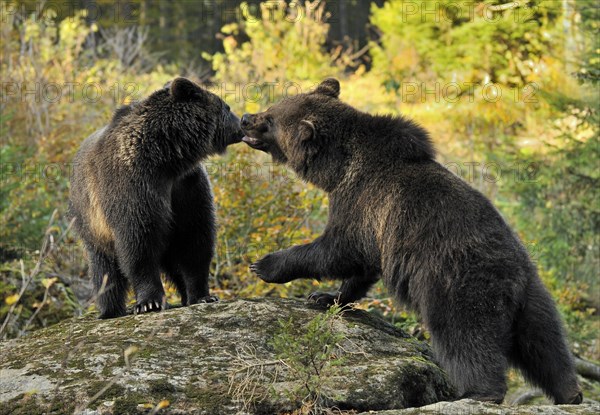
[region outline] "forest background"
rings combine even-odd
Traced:
[[[309,90],[327,76],[341,79],[343,101],[370,113],[404,114],[428,128],[440,153],[439,161],[490,198],[523,240],[564,317],[573,351],[584,358],[599,361],[600,256],[599,251],[599,81],[600,77],[599,6],[595,1],[399,1],[177,1],[84,1],[1,1],[0,207],[0,338],[14,338],[70,317],[93,311],[85,255],[65,216],[69,186],[70,163],[82,140],[110,120],[111,114],[119,106],[144,97],[178,75],[193,78],[224,98],[238,114],[263,110],[287,95]],[[327,218],[327,197],[263,155],[242,145],[232,146],[225,157],[211,158],[206,164],[213,184],[219,219],[218,248],[212,269],[211,290],[222,298],[265,296],[303,297],[316,288],[317,282],[301,281],[279,286],[265,284],[249,272],[248,265],[267,252],[310,241],[322,231]],[[359,306],[380,315],[419,338],[429,338],[417,315],[394,303],[379,284]],[[169,301],[177,302],[175,290],[169,289]],[[320,289],[334,289],[334,284],[322,283]]]

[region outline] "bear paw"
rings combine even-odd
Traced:
[[[157,312],[167,308],[167,303],[162,301],[156,301],[148,300],[150,301],[145,301],[137,303],[134,309],[134,314],[141,314],[149,312]]]
[[[309,295],[308,300],[310,302],[312,302],[318,305],[329,307],[335,304],[335,303],[339,303],[339,292],[334,293],[314,292]]]
[[[500,392],[496,393],[488,393],[470,392],[466,392],[457,399],[470,399],[483,402],[491,402],[496,404],[500,404],[504,401],[505,394]]]
[[[127,313],[125,309],[117,311],[105,311],[101,313],[98,317],[98,319],[109,319],[121,317],[126,315]]]
[[[580,391],[574,395],[569,401],[568,404],[572,404],[577,405],[581,404],[583,401],[583,395],[581,391]]]
[[[277,279],[277,274],[276,270],[277,264],[277,259],[273,254],[269,254],[264,257],[256,262],[250,265],[250,270],[254,273],[260,278],[264,281],[268,283],[275,283],[279,282]]]
[[[189,301],[188,305],[205,303],[209,303],[218,302],[219,300],[220,299],[216,296],[212,295],[208,295],[192,300]]]

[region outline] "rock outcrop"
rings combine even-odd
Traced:
[[[299,384],[275,351],[272,341],[282,321],[291,321],[301,334],[315,317],[323,314],[323,310],[309,306],[304,301],[284,299],[239,300],[171,309],[164,312],[100,321],[92,315],[65,321],[22,338],[0,343],[0,415],[73,414],[97,415],[102,414],[267,414],[290,413],[302,404],[290,392],[298,389]],[[538,414],[577,414],[600,413],[599,404],[572,406],[501,406],[466,400],[449,402],[454,396],[445,374],[434,362],[429,347],[369,313],[354,310],[332,320],[328,329],[340,335],[336,355],[343,358],[320,379],[322,402],[337,410],[332,413],[395,415],[422,414],[493,414],[497,415]]]
[[[292,319],[300,328],[324,310],[309,307],[304,301],[280,299],[258,299],[204,304],[162,312],[101,321],[92,316],[68,320],[20,339],[0,343],[0,413],[22,414],[45,413],[127,414],[147,413],[162,407],[161,413],[209,414],[261,413],[270,414],[293,409],[298,404],[286,393],[298,386],[284,374],[269,376],[278,360],[270,343],[280,321]],[[333,322],[332,330],[344,335],[340,345],[344,364],[333,368],[323,383],[323,394],[328,404],[342,409],[359,411],[392,409],[424,405],[451,398],[452,390],[443,371],[432,361],[429,347],[383,321],[363,311],[349,311]],[[242,382],[245,365],[249,368],[261,367],[261,372],[251,371],[247,392],[236,383]],[[263,373],[265,385],[257,384],[256,373]]]
[[[442,402],[418,408],[414,408],[374,412],[366,412],[358,415],[591,415],[600,413],[600,404],[596,403],[585,403],[581,405],[526,405],[512,406],[498,405],[491,403],[485,403],[467,399],[451,402]]]

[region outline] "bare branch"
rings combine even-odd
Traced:
[[[600,366],[588,361],[576,357],[575,362],[577,373],[586,378],[596,381],[600,382]]]
[[[512,2],[498,5],[489,5],[487,8],[491,11],[503,11],[517,8],[521,6],[520,2],[516,1]]]
[[[529,390],[524,393],[520,395],[512,401],[511,405],[522,405],[530,403],[532,400],[539,397],[543,397],[544,395],[542,391],[537,389],[531,389],[533,390]]]
[[[105,44],[110,48],[125,69],[131,68],[144,56],[144,45],[148,37],[149,32],[148,27],[136,26],[122,28],[114,27],[103,29],[99,29]]]

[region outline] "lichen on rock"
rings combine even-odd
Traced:
[[[300,403],[292,399],[288,392],[298,385],[283,372],[273,377],[279,358],[271,344],[280,322],[292,319],[300,331],[312,320],[325,311],[299,300],[262,298],[238,300],[173,309],[162,312],[99,321],[92,315],[65,321],[22,338],[0,343],[0,415],[71,414],[146,414],[155,411],[160,414],[274,414],[294,411]],[[578,406],[498,406],[466,400],[450,402],[455,396],[445,374],[436,364],[428,345],[418,341],[379,318],[361,310],[348,310],[333,322],[331,329],[340,334],[344,365],[332,366],[322,388],[328,404],[347,413],[367,412],[383,415],[436,414],[498,414],[507,415],[547,413],[556,415],[598,413],[600,406],[592,403]],[[247,366],[259,367],[256,390],[235,394],[240,357]]]
[[[586,403],[579,405],[530,405],[508,406],[481,402],[469,399],[464,399],[459,401],[449,402],[440,402],[418,408],[412,408],[397,410],[389,410],[377,412],[362,413],[357,415],[468,415],[474,414],[481,415],[590,415],[600,413],[600,404],[594,402]]]
[[[142,413],[166,400],[170,404],[159,413],[208,414],[212,415],[236,413],[244,408],[251,413],[272,413],[293,409],[296,404],[284,393],[294,381],[280,376],[273,385],[264,385],[264,391],[280,391],[245,397],[246,402],[240,402],[240,396],[232,396],[232,362],[244,347],[255,351],[256,364],[278,360],[270,343],[280,320],[293,319],[300,327],[323,311],[298,300],[282,299],[253,299],[199,305],[168,310],[164,312],[100,321],[91,316],[66,321],[23,338],[0,343],[0,385],[12,385],[0,393],[1,407],[14,414],[27,408],[28,414],[37,412],[105,414]],[[350,310],[337,320],[333,329],[343,334],[344,366],[334,368],[324,390],[330,403],[338,408],[351,410],[391,409],[431,403],[452,398],[452,390],[443,371],[433,362],[430,348],[380,319],[360,310]]]

